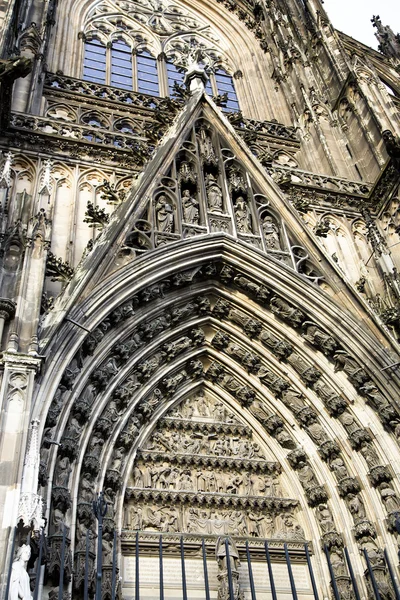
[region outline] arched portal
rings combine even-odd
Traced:
[[[191,238],[157,250],[114,273],[78,304],[49,340],[46,349],[48,357],[35,407],[42,426],[41,482],[48,501],[50,551],[58,556],[62,526],[68,526],[68,546],[75,571],[71,586],[77,596],[82,592],[86,531],[93,531],[90,563],[94,569],[96,524],[91,504],[95,495],[104,489],[109,508],[103,545],[103,572],[110,573],[115,530],[123,589],[133,589],[132,568],[137,532],[140,546],[147,549],[148,566],[155,562],[158,536],[167,534],[172,561],[181,536],[197,537],[197,552],[205,535],[210,559],[220,532],[233,540],[242,559],[246,543],[269,538],[275,549],[271,560],[280,562],[284,555],[284,542],[297,548],[299,563],[306,567],[305,541],[309,542],[319,590],[326,595],[329,564],[344,595],[353,591],[344,550],[348,549],[357,568],[365,568],[364,547],[382,591],[391,585],[382,549],[394,552],[392,539],[398,506],[397,485],[388,461],[396,456],[398,412],[394,399],[396,379],[392,389],[381,389],[382,369],[389,357],[372,332],[310,281],[273,258],[261,258],[258,251],[219,233],[206,242]],[[218,577],[210,587],[217,592]],[[58,574],[56,557],[53,584]]]

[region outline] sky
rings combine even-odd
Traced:
[[[400,33],[400,4],[399,0],[324,0],[324,7],[327,12],[334,27],[371,47],[376,49],[378,43],[374,35],[375,29],[370,21],[373,15],[379,15],[383,24],[391,26],[395,33]]]

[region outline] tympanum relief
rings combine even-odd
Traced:
[[[260,445],[253,439],[252,432],[223,402],[216,400],[203,391],[195,396],[188,398],[159,421],[157,428],[137,454],[126,493],[125,524],[126,529],[160,532],[242,536],[304,540],[304,533],[294,514],[298,501],[286,497],[280,481],[281,466],[278,462],[268,459]]]

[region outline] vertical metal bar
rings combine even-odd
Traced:
[[[297,600],[297,593],[294,580],[292,568],[289,553],[286,542],[284,545],[285,555],[288,571],[291,588],[292,594],[292,599]]]
[[[205,543],[203,537],[202,541],[202,545],[203,565],[204,576],[205,590],[206,600],[210,600],[210,594],[209,585],[208,574],[207,561]]]
[[[163,556],[162,539],[162,535],[160,535],[159,546],[159,571],[160,575],[159,576],[160,596],[160,600],[164,600],[164,592],[163,571]]]
[[[104,499],[104,492],[101,492],[98,497],[96,501],[93,502],[93,509],[96,517],[98,521],[98,530],[97,553],[96,585],[95,596],[95,600],[101,600],[102,592],[101,588],[102,582],[102,553],[103,519],[107,512],[107,503]]]
[[[84,600],[88,600],[89,576],[89,555],[90,533],[90,529],[87,529],[86,536],[85,560],[84,586]]]
[[[400,600],[400,595],[398,586],[396,580],[395,573],[388,555],[386,548],[384,550],[384,554],[385,558],[388,568],[393,587],[395,592],[396,598],[396,600]]]
[[[135,557],[135,600],[139,600],[139,547],[139,534],[137,530],[136,535]]]
[[[232,577],[232,572],[230,560],[229,546],[229,542],[228,538],[225,538],[225,544],[226,562],[228,579],[230,600],[234,600],[234,593]]]
[[[254,582],[253,573],[251,564],[251,560],[248,542],[246,539],[246,551],[248,568],[250,585],[251,592],[251,596],[252,600],[256,600],[256,596]]]
[[[380,600],[380,596],[377,584],[374,573],[373,572],[366,548],[363,548],[363,550],[367,565],[369,574],[371,581],[375,597],[376,600]]]
[[[39,549],[38,562],[36,570],[36,575],[35,588],[33,598],[33,600],[37,600],[38,596],[40,580],[41,564],[42,560],[43,542],[43,532],[44,531],[40,530]]]
[[[277,600],[277,596],[273,573],[272,568],[269,551],[268,543],[266,540],[265,545],[265,551],[268,569],[270,585],[271,586],[272,600]]]
[[[186,577],[185,566],[184,555],[184,551],[183,536],[181,536],[180,541],[181,566],[182,576],[182,582],[183,600],[187,600],[187,592]]]
[[[345,546],[344,551],[345,555],[352,584],[356,600],[361,600],[353,568],[351,563],[349,554],[347,549]]]
[[[58,596],[58,600],[63,600],[63,596],[64,590],[63,591],[64,579],[65,554],[66,538],[66,527],[64,523],[63,528],[63,533],[61,550],[60,565],[59,587]]]
[[[313,592],[315,600],[319,600],[319,596],[318,593],[315,579],[309,551],[307,542],[304,544],[306,556],[309,571],[313,590]]]
[[[325,544],[324,548],[327,560],[329,570],[331,578],[331,582],[335,598],[335,600],[341,600],[340,597],[339,592],[336,581],[332,565],[330,558],[329,551],[326,545]]]
[[[111,600],[115,600],[116,588],[116,574],[117,552],[117,534],[116,530],[114,530],[113,551],[112,573],[111,592]]]
[[[11,553],[10,560],[7,577],[7,582],[5,594],[5,600],[8,600],[9,596],[10,582],[11,581],[12,567],[14,559],[14,554],[16,535],[17,528],[15,526],[12,537]]]

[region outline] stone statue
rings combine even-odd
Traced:
[[[167,197],[162,193],[157,199],[155,207],[156,219],[156,226],[158,231],[165,233],[172,233],[174,229],[174,214],[173,207],[167,201]]]
[[[27,564],[31,556],[31,547],[25,544],[18,548],[16,556],[13,562],[10,583],[9,600],[31,600],[32,596],[30,588],[30,579],[27,570]]]
[[[262,227],[264,236],[265,246],[267,250],[281,250],[281,246],[279,236],[279,230],[277,226],[273,220],[271,216],[267,215],[263,220]]]
[[[253,233],[252,227],[250,210],[246,201],[241,195],[237,200],[234,207],[237,228],[240,233],[249,234]]]
[[[234,541],[229,537],[219,537],[216,544],[216,558],[218,566],[218,579],[220,583],[218,590],[218,600],[228,600],[230,597],[228,574],[228,559],[231,572],[234,599],[230,600],[243,600],[243,594],[240,588],[239,581],[239,569],[240,565],[239,554]]]
[[[185,189],[182,193],[183,220],[186,223],[195,224],[199,224],[199,206],[198,202],[195,197],[192,196],[189,189]]]
[[[208,177],[207,192],[208,207],[211,212],[223,212],[223,201],[222,192],[216,181],[214,176],[211,173]]]

